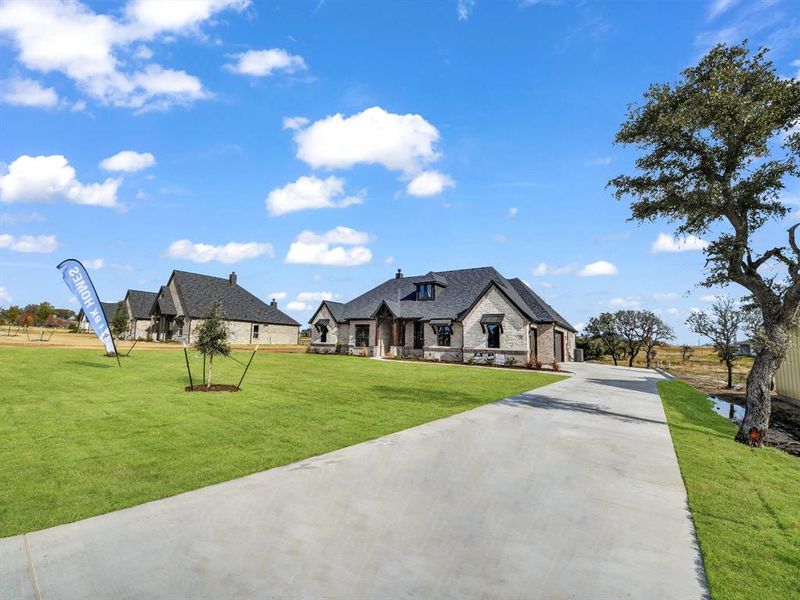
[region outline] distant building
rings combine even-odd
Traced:
[[[746,356],[755,357],[757,353],[756,345],[753,340],[744,340],[735,344],[735,349],[736,355],[742,357]]]
[[[116,302],[100,302],[108,324],[110,325],[118,307],[121,303],[121,301]],[[81,309],[78,314],[77,321],[78,319],[78,328],[80,332],[89,332],[93,331],[86,315],[83,309]]]
[[[166,285],[162,286],[150,306],[149,314],[151,318],[150,337],[155,340],[178,340],[190,343],[195,340],[196,331],[215,300],[220,300],[223,315],[227,322],[231,342],[239,344],[285,344],[294,345],[298,343],[299,323],[278,309],[275,299],[268,305],[238,284],[236,273],[231,273],[227,279],[195,273],[174,270]]]
[[[128,290],[123,302],[128,313],[129,329],[124,337],[131,340],[138,339],[142,339],[146,340],[151,338],[153,321],[150,314],[150,311],[158,294],[155,292],[150,292],[138,290]]]

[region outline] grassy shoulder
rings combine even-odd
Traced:
[[[119,367],[99,350],[0,348],[0,441],[3,459],[0,463],[0,537],[31,531],[142,503],[307,458],[447,416],[560,380],[560,376],[524,371],[375,361],[354,357],[293,354],[258,354],[239,393],[184,393],[187,381],[183,352],[171,350],[134,351]],[[217,358],[214,367],[214,383],[237,383],[243,367],[229,359]],[[193,355],[194,378],[199,379],[203,364]]]
[[[712,596],[717,599],[759,598],[798,598],[800,565],[800,460],[774,449],[753,450],[734,442],[735,426],[711,410],[711,403],[703,393],[680,381],[669,381],[658,384],[688,496]]]

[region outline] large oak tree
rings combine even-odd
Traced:
[[[799,224],[789,227],[785,245],[759,247],[754,234],[769,220],[784,220],[789,210],[779,199],[787,178],[799,176],[800,153],[800,80],[779,77],[764,48],[752,54],[746,42],[739,45],[717,45],[694,67],[686,69],[678,82],[650,85],[642,104],[632,106],[616,137],[616,143],[635,145],[642,153],[636,161],[636,174],[618,176],[610,182],[618,199],[632,195],[632,220],[652,221],[663,217],[677,224],[677,235],[697,235],[712,238],[706,250],[707,286],[737,284],[746,288],[760,311],[763,342],[747,380],[747,402],[745,416],[735,439],[753,446],[762,446],[771,413],[770,384],[788,349],[790,328],[796,325],[800,303],[800,247],[794,235]]]

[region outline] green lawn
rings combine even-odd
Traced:
[[[258,354],[239,393],[185,393],[187,382],[183,353],[178,350],[135,350],[120,368],[98,350],[3,348],[0,357],[0,537],[26,532],[115,510],[307,458],[453,414],[556,381],[562,377],[528,371],[372,361],[354,357],[295,354]],[[236,383],[243,367],[221,357],[216,361],[214,383]],[[193,358],[197,377],[202,363]]]
[[[726,419],[712,412],[711,403],[704,394],[680,381],[668,381],[659,385],[680,467],[686,487],[706,570],[712,597],[718,600],[761,598],[779,599],[800,598],[800,460],[775,449],[753,450],[732,441],[736,427]]]

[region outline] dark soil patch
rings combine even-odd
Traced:
[[[239,391],[236,385],[224,384],[212,384],[210,387],[204,384],[196,384],[193,386],[186,386],[184,391],[191,392],[191,391],[198,392],[235,392]]]

